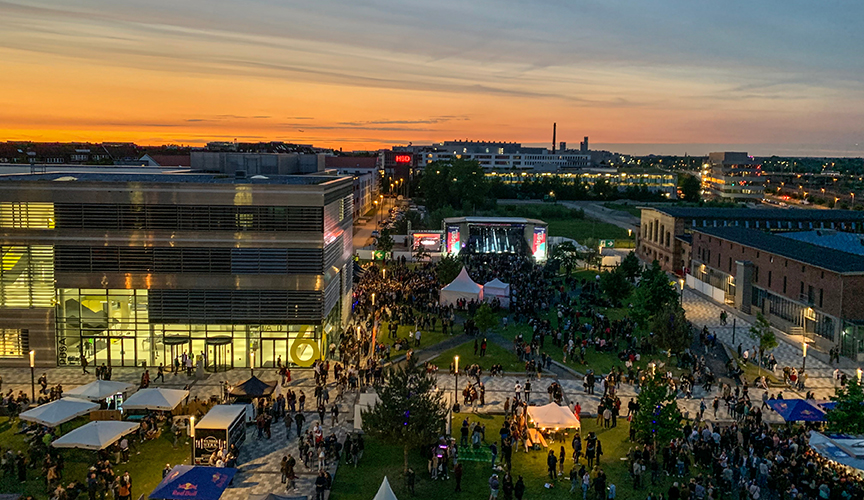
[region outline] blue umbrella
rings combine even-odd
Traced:
[[[786,422],[799,421],[825,421],[825,412],[806,400],[800,399],[789,399],[785,400],[768,400],[767,404],[781,416]]]
[[[183,465],[179,465],[174,467],[154,490],[150,493],[149,498],[154,499],[177,499],[218,500],[231,481],[236,472],[236,468],[227,468]]]

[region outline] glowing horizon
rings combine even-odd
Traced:
[[[213,140],[285,141],[339,149],[378,149],[411,142],[421,144],[464,138],[551,145],[551,124],[558,122],[558,139],[576,147],[584,135],[597,145],[627,144],[633,152],[656,145],[657,153],[706,145],[754,146],[750,153],[795,152],[820,156],[864,156],[864,62],[859,53],[864,36],[854,23],[864,6],[794,6],[778,1],[733,5],[700,5],[670,0],[642,4],[576,2],[564,5],[546,0],[524,4],[417,0],[410,3],[379,0],[363,5],[332,0],[304,3],[258,0],[237,4],[200,2],[79,0],[73,6],[56,0],[0,1],[0,54],[6,78],[0,84],[0,140],[115,142],[200,145]]]

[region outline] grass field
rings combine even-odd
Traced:
[[[125,471],[129,471],[133,486],[132,490],[133,498],[137,498],[142,494],[149,494],[162,479],[161,472],[167,462],[173,465],[188,463],[190,448],[181,441],[177,449],[172,448],[172,436],[168,433],[163,433],[159,439],[138,445],[138,453],[133,449],[128,464],[117,464],[111,459],[115,474],[122,475]],[[45,480],[41,463],[27,463],[27,481],[19,483],[16,478],[5,475],[0,479],[0,493],[19,493],[25,496],[31,495],[37,498],[48,498]],[[63,449],[59,451],[66,462],[61,483],[65,486],[72,481],[85,481],[87,469],[97,461],[97,452],[74,449]],[[10,448],[16,451],[21,450],[27,455],[27,445],[22,434],[16,434],[17,424],[12,425],[7,417],[0,417],[0,446],[3,452]],[[73,425],[64,424],[64,432],[87,422],[86,416],[76,420]]]
[[[566,219],[551,219],[547,220],[549,228],[549,235],[567,237],[582,242],[590,238],[599,239],[631,240],[628,236],[627,230],[610,223],[588,218],[583,219],[571,218]]]
[[[426,461],[417,449],[409,453],[409,464],[416,473],[415,496],[407,490],[402,474],[403,451],[399,446],[385,444],[371,438],[366,440],[365,454],[358,468],[342,466],[337,473],[331,495],[334,500],[367,500],[375,495],[385,474],[398,498],[445,498],[484,499],[489,497],[488,478],[495,472],[503,479],[503,471],[492,471],[491,464],[478,462],[463,462],[464,473],[461,493],[454,493],[455,479],[433,481],[429,478]],[[602,444],[603,452],[601,466],[607,475],[607,484],[616,484],[618,500],[643,500],[649,491],[666,492],[674,478],[662,476],[656,486],[634,490],[629,474],[627,461],[621,460],[633,445],[628,441],[629,425],[625,419],[620,419],[618,427],[609,429],[598,428],[593,419],[584,419],[582,431],[583,438],[591,431],[596,433]],[[572,438],[572,431],[563,442],[549,444],[558,457],[560,446],[564,445],[568,458],[565,463],[565,475],[556,480],[552,489],[543,487],[548,480],[546,465],[547,450],[523,452],[522,448],[513,454],[513,467],[511,471],[515,481],[518,475],[522,475],[526,488],[525,499],[548,500],[566,498],[581,500],[581,490],[569,495],[570,483],[566,476],[572,467],[570,442]],[[453,429],[458,428],[465,417],[484,424],[486,428],[486,445],[498,437],[497,432],[503,420],[503,415],[455,414],[453,418]]]
[[[472,341],[457,347],[447,350],[432,360],[441,370],[447,370],[456,355],[460,356],[460,373],[464,367],[473,364],[478,364],[486,373],[493,364],[501,364],[505,372],[524,372],[524,363],[519,362],[515,354],[511,351],[491,342],[487,342],[487,348],[485,357],[474,355],[474,343]]]

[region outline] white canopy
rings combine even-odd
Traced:
[[[65,395],[93,401],[100,401],[109,397],[117,393],[124,393],[131,391],[137,387],[136,385],[117,381],[96,380],[96,381],[65,391]]]
[[[50,427],[54,427],[58,425],[71,420],[79,416],[87,414],[91,411],[99,408],[99,404],[84,400],[65,397],[36,407],[20,414],[19,417],[23,420],[35,422]]]
[[[497,277],[483,286],[483,292],[485,300],[490,300],[494,297],[499,299],[503,307],[509,307],[510,289],[510,285],[501,281]]]
[[[106,448],[116,442],[125,435],[134,431],[140,427],[138,423],[119,421],[93,421],[68,433],[52,442],[52,446],[56,448],[76,448],[90,450],[100,450]]]
[[[189,396],[189,391],[172,389],[156,388],[148,388],[139,391],[128,398],[122,405],[123,410],[147,410],[170,411],[177,407],[183,400]]]
[[[483,287],[472,280],[463,266],[459,275],[449,284],[443,288],[440,293],[440,304],[447,305],[455,304],[457,300],[464,299],[469,301],[473,299],[480,302],[483,298]]]
[[[380,487],[373,500],[398,500],[394,493],[392,489],[386,476],[385,476]]]
[[[536,427],[545,428],[580,428],[580,422],[569,408],[565,406],[562,407],[555,403],[551,403],[543,406],[529,406],[527,411],[530,418]]]

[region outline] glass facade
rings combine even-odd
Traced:
[[[52,246],[41,245],[31,246],[0,246],[0,306],[11,308],[27,308],[52,307],[54,303],[54,251]]]
[[[148,311],[148,290],[116,289],[58,289],[56,314],[59,366],[80,365],[82,355],[91,364],[119,366],[157,366],[161,363],[169,367],[175,358],[185,353],[203,357],[206,368],[210,370],[243,367],[276,367],[278,359],[290,366],[309,366],[316,359],[321,359],[326,353],[327,335],[339,321],[338,306],[322,325],[151,323]]]

